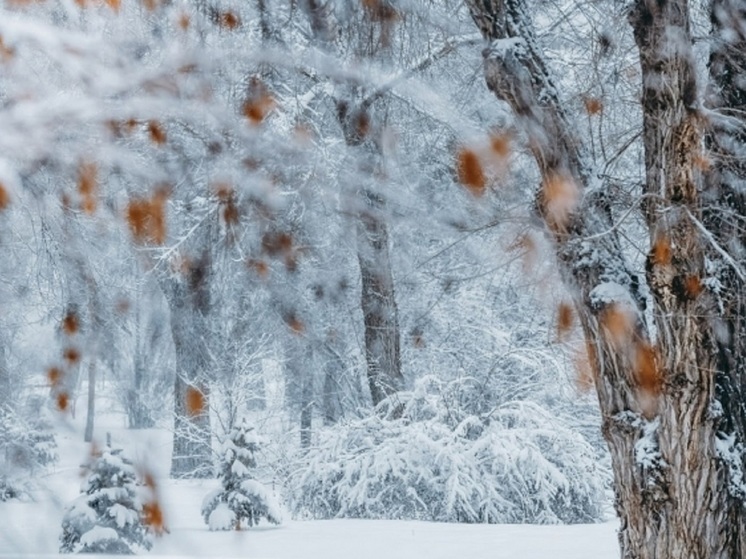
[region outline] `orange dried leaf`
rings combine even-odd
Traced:
[[[545,220],[550,229],[556,232],[563,232],[566,228],[570,218],[576,209],[579,201],[579,190],[574,180],[567,176],[560,174],[555,174],[545,179],[542,185],[541,200],[543,208]]]
[[[58,386],[61,382],[63,377],[63,373],[61,369],[57,367],[50,367],[47,372],[47,378],[50,384],[53,388]]]
[[[63,359],[70,364],[74,364],[79,362],[81,358],[81,352],[76,348],[72,347],[68,347],[63,350]]]
[[[269,272],[269,268],[268,264],[264,261],[259,259],[248,259],[246,263],[248,267],[254,271],[260,278],[264,279],[268,276]]]
[[[8,191],[6,187],[0,182],[0,211],[6,209],[10,204],[11,199]]]
[[[113,11],[118,13],[120,11],[121,5],[121,0],[104,0],[107,6],[113,10]]]
[[[212,188],[214,192],[218,199],[222,202],[228,202],[233,199],[235,192],[233,187],[231,184],[224,182],[218,182],[213,185]]]
[[[188,30],[189,26],[190,28],[191,20],[189,14],[185,13],[181,13],[178,19],[178,26],[184,31]]]
[[[381,23],[391,23],[399,19],[399,14],[393,5],[388,0],[362,0],[363,7],[370,18],[373,21]]]
[[[574,354],[572,360],[576,375],[576,385],[581,393],[588,393],[593,389],[595,381],[595,377],[590,359],[587,352],[582,350],[577,350]]]
[[[684,283],[684,288],[688,299],[693,300],[697,298],[702,292],[704,288],[704,286],[700,278],[695,275],[690,275],[685,278]]]
[[[62,321],[62,331],[68,335],[72,335],[78,332],[80,326],[78,317],[76,313],[72,312],[68,312],[65,316]]]
[[[634,313],[624,305],[616,303],[611,305],[603,311],[600,318],[601,324],[610,340],[614,344],[618,347],[624,346],[630,342],[634,331],[636,318]]]
[[[462,148],[457,155],[457,167],[458,179],[461,184],[469,190],[472,195],[478,197],[484,194],[487,185],[485,174],[478,156],[472,149]]]
[[[89,214],[94,213],[97,205],[96,196],[98,185],[98,172],[97,167],[94,163],[88,162],[83,162],[79,165],[78,172],[78,191],[81,197],[83,210]]]
[[[672,253],[670,241],[666,235],[659,235],[654,244],[651,251],[652,262],[657,265],[664,266],[671,264]]]
[[[166,234],[166,222],[165,211],[166,191],[158,191],[150,199],[132,199],[128,205],[126,217],[131,232],[136,242],[147,243],[161,244],[165,242]]]
[[[256,76],[250,80],[247,97],[243,104],[241,109],[242,113],[252,124],[256,125],[260,124],[275,107],[276,102],[266,85]]]
[[[511,148],[510,136],[507,134],[494,134],[490,136],[490,147],[493,153],[502,159],[506,159],[510,156]]]
[[[13,58],[15,54],[15,50],[5,44],[3,39],[0,35],[0,62],[9,62]]]
[[[699,170],[705,172],[709,171],[712,166],[712,162],[710,158],[706,155],[702,153],[697,153],[694,157],[693,163]]]
[[[558,306],[557,319],[557,331],[558,339],[561,340],[570,332],[574,323],[574,313],[571,305],[564,302]]]
[[[305,326],[301,320],[294,314],[287,315],[285,318],[286,323],[292,332],[297,335],[301,335],[305,330]]]
[[[601,100],[597,98],[591,97],[585,97],[583,101],[586,112],[590,115],[596,115],[601,113],[603,109],[603,104]]]
[[[646,343],[644,344],[639,344],[636,349],[635,364],[637,379],[640,388],[645,394],[658,396],[661,388],[661,380],[656,360],[656,353],[654,347]]]
[[[142,511],[143,524],[151,529],[155,534],[160,535],[166,531],[163,512],[158,501],[154,501],[143,504]]]
[[[230,30],[233,30],[239,27],[241,23],[238,15],[231,11],[226,11],[219,14],[217,20],[220,27]]]
[[[156,120],[152,120],[148,122],[148,133],[151,140],[155,144],[160,146],[166,143],[167,139],[166,133],[162,126]]]
[[[230,200],[225,206],[223,210],[223,218],[226,224],[231,225],[237,224],[239,220],[239,212],[237,206]]]
[[[189,386],[186,391],[185,398],[186,410],[189,416],[193,417],[201,414],[205,411],[206,401],[205,396],[202,391],[195,387]]]
[[[67,411],[69,404],[69,395],[65,392],[61,392],[56,395],[56,406],[59,411]]]

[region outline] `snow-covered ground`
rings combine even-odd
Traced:
[[[217,486],[217,481],[176,481],[167,479],[169,436],[166,430],[128,431],[121,427],[121,421],[115,417],[106,417],[98,433],[100,442],[105,440],[105,431],[111,432],[115,444],[124,446],[135,461],[145,465],[161,479],[159,491],[169,532],[157,539],[149,555],[164,557],[200,557],[221,558],[242,557],[276,559],[429,559],[612,559],[618,557],[614,522],[594,525],[559,526],[446,524],[412,521],[335,520],[327,521],[295,521],[288,519],[279,527],[264,525],[238,532],[209,532],[200,515],[200,505],[205,494]],[[88,451],[77,425],[71,424],[58,435],[60,461],[42,481],[47,489],[36,493],[32,502],[0,502],[0,557],[56,557],[59,545],[60,523],[64,506],[78,494],[81,480],[79,465],[84,462]]]

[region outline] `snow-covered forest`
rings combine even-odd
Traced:
[[[648,559],[740,558],[746,543],[744,464],[746,433],[745,255],[740,224],[746,219],[746,0],[0,0],[0,392],[0,555],[90,553],[190,556],[335,557],[618,557]]]

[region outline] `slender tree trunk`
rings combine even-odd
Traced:
[[[498,98],[509,103],[526,132],[544,182],[535,203],[554,241],[562,275],[573,294],[587,340],[615,478],[616,508],[621,521],[619,537],[623,559],[741,558],[744,548],[743,483],[735,474],[741,472],[743,431],[722,429],[732,421],[724,415],[743,406],[742,389],[717,389],[725,360],[712,326],[718,311],[713,296],[704,289],[706,259],[713,251],[710,233],[704,232],[701,193],[703,121],[699,111],[686,1],[636,1],[629,15],[639,50],[644,84],[642,99],[646,169],[644,214],[647,220],[652,248],[645,271],[652,298],[657,339],[651,339],[641,318],[644,302],[638,293],[638,280],[623,260],[603,189],[588,166],[582,145],[565,116],[534,37],[524,0],[467,0],[474,20],[490,44],[485,51],[485,81]],[[558,221],[551,195],[558,192],[557,181],[569,181],[564,193],[578,188],[578,202],[564,221]],[[619,328],[620,310],[626,323]],[[743,357],[730,354],[739,364]]]
[[[91,358],[88,367],[88,388],[87,409],[86,428],[85,426],[84,441],[87,442],[91,442],[93,438],[95,411],[95,400],[96,368],[95,358]]]

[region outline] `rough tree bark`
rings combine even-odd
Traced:
[[[646,174],[643,209],[652,248],[646,263],[646,280],[651,293],[656,339],[652,339],[641,317],[645,302],[639,295],[639,280],[624,261],[612,223],[605,192],[584,155],[584,148],[565,115],[533,33],[524,0],[466,0],[473,18],[489,45],[484,52],[484,73],[488,87],[512,108],[518,125],[526,132],[543,181],[535,203],[554,242],[561,273],[572,294],[585,333],[603,419],[603,432],[611,450],[622,557],[643,559],[740,558],[744,547],[743,490],[737,481],[742,470],[743,402],[742,350],[733,336],[718,336],[717,295],[706,287],[708,264],[716,259],[732,271],[741,268],[706,229],[707,205],[723,207],[716,177],[710,176],[710,197],[702,195],[707,167],[702,149],[705,133],[703,112],[699,105],[696,74],[691,47],[688,6],[686,0],[637,0],[628,14],[639,50],[643,77],[642,108]],[[565,219],[559,220],[552,199],[570,193],[578,197]],[[736,308],[727,329],[741,323],[742,311]],[[743,282],[740,272],[721,275],[731,278],[730,291],[733,277]],[[732,300],[735,307],[743,304],[740,295]],[[733,102],[725,95],[718,98],[725,105]]]
[[[162,280],[171,315],[170,319],[176,360],[176,371],[174,389],[174,427],[171,477],[212,477],[212,460],[209,403],[207,328],[206,323],[210,314],[211,302],[209,288],[209,279],[211,272],[209,249],[204,249],[197,260],[185,262],[184,278],[169,277]]]
[[[403,378],[400,359],[400,333],[389,247],[388,225],[384,214],[385,200],[370,187],[363,187],[359,195],[359,212],[357,228],[358,258],[361,274],[361,304],[364,320],[366,361],[368,382],[374,407],[403,388]],[[381,158],[378,134],[381,128],[372,121],[372,104],[381,96],[374,93],[367,96],[358,91],[359,87],[349,86],[346,98],[336,100],[337,116],[347,146],[358,151],[361,156],[356,160],[365,162],[358,171],[374,180],[377,160]],[[389,23],[377,12],[389,2],[382,2],[378,8],[375,2],[362,11],[361,29],[359,34],[361,46],[355,48],[357,55],[374,60],[388,44]],[[307,12],[316,40],[331,49],[338,29],[329,0],[307,0],[302,5]]]

